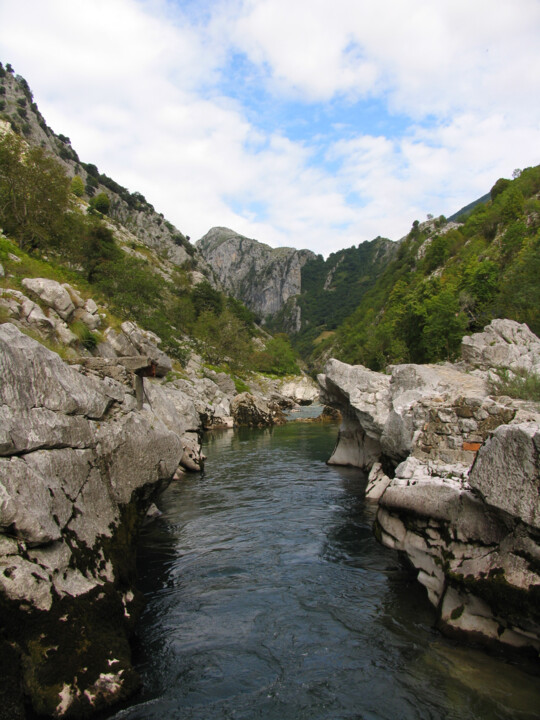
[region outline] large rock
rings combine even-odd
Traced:
[[[44,278],[26,278],[22,280],[22,286],[38,297],[48,306],[54,309],[60,316],[63,320],[67,320],[71,317],[75,310],[75,305],[70,294],[66,288],[56,281]]]
[[[527,325],[504,319],[494,319],[482,332],[463,338],[461,347],[463,360],[472,365],[485,368],[509,368],[513,370],[524,370],[540,373],[540,340],[530,330]]]
[[[302,376],[284,380],[278,387],[279,393],[283,396],[291,399],[294,403],[302,405],[309,405],[319,398],[319,389],[312,379],[306,376]]]
[[[173,476],[190,441],[185,438],[198,422],[194,414],[186,418],[180,397],[168,401],[161,390],[148,387],[147,402],[137,412],[133,389],[124,369],[105,377],[106,365],[99,374],[90,367],[69,367],[56,355],[9,324],[0,325],[0,597],[1,616],[0,653],[12,653],[18,659],[2,682],[15,689],[20,687],[38,715],[82,718],[127,696],[139,683],[131,665],[128,635],[140,606],[134,587],[134,543],[138,527],[153,499]]]
[[[540,529],[540,481],[539,477],[540,457],[540,431],[537,421],[512,425],[504,425],[497,428],[481,447],[469,477],[469,483],[482,497],[486,503],[522,520],[529,525]],[[493,482],[502,475],[505,482]]]
[[[236,426],[261,427],[284,423],[286,421],[282,413],[278,407],[274,407],[268,403],[262,398],[255,396],[247,392],[244,392],[234,397],[231,403],[231,410]]]
[[[540,547],[537,540],[540,520],[540,416],[537,405],[491,396],[488,381],[490,365],[530,369],[540,366],[540,342],[525,326],[509,321],[493,321],[481,335],[463,339],[463,355],[468,365],[401,365],[390,368],[391,376],[374,373],[360,366],[350,367],[332,359],[320,379],[322,401],[340,410],[343,416],[337,446],[329,462],[355,465],[370,471],[367,495],[379,503],[374,531],[384,544],[405,554],[416,569],[418,580],[425,586],[430,600],[438,609],[440,626],[449,632],[486,642],[540,651]],[[471,363],[481,369],[471,372]]]

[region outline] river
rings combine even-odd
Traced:
[[[164,514],[144,531],[139,553],[141,585],[148,603],[139,627],[135,659],[145,687],[132,706],[114,714],[115,720],[290,720],[527,719],[540,717],[540,682],[522,666],[443,638],[434,628],[435,614],[422,588],[400,564],[396,553],[379,545],[371,533],[375,508],[363,498],[366,479],[359,470],[326,466],[337,434],[336,426],[293,422],[273,429],[222,431],[206,435],[204,451],[208,457],[205,476],[193,475],[170,486],[158,502]]]

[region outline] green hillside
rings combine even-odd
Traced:
[[[317,347],[312,362],[328,352],[346,362],[365,365],[377,371],[394,362],[431,362],[454,358],[464,334],[479,330],[495,317],[503,317],[527,323],[533,332],[540,334],[540,166],[524,169],[514,180],[500,179],[493,186],[488,203],[476,204],[462,225],[448,224],[443,218],[420,224],[416,222],[374,285],[364,296],[355,310],[340,326],[335,335]]]
[[[221,291],[214,281],[212,272],[186,237],[151,206],[139,192],[132,193],[98,171],[94,164],[81,162],[65,136],[55,134],[46,124],[24,79],[15,75],[12,66],[0,64],[0,215],[0,289],[21,290],[22,278],[40,276],[74,284],[85,297],[93,297],[109,310],[111,324],[132,319],[161,338],[161,348],[182,366],[194,350],[208,362],[240,375],[253,370],[282,374],[299,371],[287,337],[271,338],[256,326],[253,314],[240,302]],[[100,340],[99,333],[92,333],[83,339],[82,349],[96,353]]]
[[[305,358],[309,357],[314,350],[321,335],[335,331],[344,320],[354,311],[367,291],[372,288],[377,278],[397,251],[397,245],[389,240],[380,237],[371,241],[330,254],[326,260],[320,255],[306,262],[302,269],[301,281],[302,293],[287,304],[280,313],[269,320],[269,327],[291,329],[288,325],[288,320],[295,306],[300,308],[301,326],[295,330],[292,336],[293,344]]]

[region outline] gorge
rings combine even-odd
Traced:
[[[398,244],[380,237],[323,258],[303,249],[273,248],[224,228],[213,228],[194,245],[145,200],[79,159],[69,140],[47,127],[25,81],[0,65],[4,102],[0,123],[0,193],[17,181],[20,194],[29,193],[32,222],[18,215],[17,193],[1,205],[0,268],[0,718],[109,716],[123,703],[116,717],[253,717],[252,701],[261,717],[411,717],[534,717],[540,638],[539,414],[537,401],[509,398],[509,386],[537,382],[540,369],[538,330],[540,168],[528,168],[511,182],[502,180],[462,224],[441,218],[418,222]],[[472,642],[533,659],[532,666],[500,656],[493,664],[480,650],[463,651]],[[328,410],[319,422],[286,422],[319,397]],[[318,376],[319,387],[305,369],[284,330]],[[511,679],[496,694],[491,687],[501,674]],[[444,640],[434,625],[466,644]],[[322,421],[341,414],[340,428]],[[137,578],[137,539],[143,540]],[[494,319],[502,308],[513,320]]]
[[[245,431],[218,430],[206,441],[217,450],[208,476],[189,482],[177,465],[200,467],[202,457],[196,433],[209,405],[196,407],[196,380],[189,396],[185,380],[147,379],[142,410],[137,409],[133,382],[122,358],[70,366],[10,323],[2,325],[2,616],[10,621],[3,627],[4,717],[26,717],[23,696],[31,702],[34,712],[55,717],[84,717],[130,696],[139,685],[127,638],[140,614],[141,596],[134,580],[134,542],[142,518],[174,474],[179,478],[161,505],[165,518],[154,521],[157,534],[182,511],[183,502],[199,504],[206,493],[211,494],[210,515],[189,520],[174,552],[192,559],[178,576],[167,562],[157,587],[148,588],[149,599],[169,596],[167,576],[199,586],[208,571],[211,582],[231,581],[236,588],[253,575],[260,551],[269,554],[262,564],[262,584],[244,592],[262,597],[264,605],[258,611],[238,605],[239,636],[233,635],[217,650],[211,667],[231,644],[235,664],[263,609],[283,605],[284,614],[261,624],[264,639],[252,641],[267,646],[271,633],[290,621],[287,599],[291,586],[306,594],[292,613],[300,624],[283,637],[306,638],[287,650],[274,648],[268,657],[247,660],[242,688],[230,688],[226,667],[198,671],[209,682],[225,683],[224,698],[249,717],[253,691],[271,712],[282,712],[290,690],[275,680],[291,674],[300,685],[313,657],[313,681],[306,681],[304,700],[312,713],[322,690],[331,711],[320,710],[320,717],[332,717],[341,687],[320,678],[340,677],[344,661],[362,688],[365,662],[377,666],[383,661],[359,650],[364,595],[352,588],[361,578],[367,598],[389,583],[411,593],[395,554],[377,550],[370,523],[375,519],[376,536],[391,549],[405,553],[438,613],[424,609],[428,629],[435,622],[469,640],[481,640],[538,653],[536,574],[538,516],[538,406],[487,394],[487,372],[472,366],[397,366],[390,377],[332,360],[320,380],[323,401],[339,408],[344,418],[330,465],[326,465],[336,426],[291,423],[262,432],[251,451]],[[538,367],[540,342],[526,327],[497,320],[483,334],[464,340],[464,353],[468,362],[491,368],[498,365]],[[176,619],[163,621],[167,644],[171,632],[189,632],[184,615],[194,601],[195,657],[201,644],[218,641],[231,619],[214,617],[213,590],[198,590],[169,610]],[[325,607],[335,617],[335,603],[344,614],[332,632],[329,618],[314,633],[301,624],[321,617],[314,581],[326,587]],[[361,521],[335,529],[334,505],[357,503]],[[346,607],[339,600],[344,589],[320,577],[327,564],[336,562],[340,583],[353,582]],[[218,466],[226,480],[237,465],[238,481],[222,509],[227,485],[213,487]],[[530,714],[531,689],[516,701],[500,700],[511,718],[523,701]],[[335,464],[371,469],[365,506],[363,496],[366,482],[356,469],[335,474]],[[281,652],[306,670],[280,669]],[[148,707],[123,712],[118,717],[148,717]],[[220,558],[225,567],[203,570],[207,558]],[[354,547],[367,543],[375,566]],[[332,651],[320,636],[335,635],[338,643]],[[397,668],[408,652],[399,642],[396,657]],[[315,443],[315,464],[301,448]],[[441,718],[449,710],[442,696],[437,701]],[[181,499],[184,492],[203,494],[200,500]],[[357,629],[340,639],[340,624]],[[355,581],[350,565],[368,573]],[[340,655],[344,641],[352,654],[347,661]],[[224,525],[225,537],[220,541],[216,521]],[[308,570],[316,574],[298,577],[288,574]],[[369,612],[379,618],[378,599]],[[210,601],[210,609],[200,614],[201,603]],[[186,638],[178,646],[179,652],[190,646]],[[406,625],[417,622],[409,609]],[[223,393],[214,408],[228,402]],[[529,688],[527,673],[518,683]],[[379,510],[368,501],[379,496]],[[395,622],[395,605],[386,622]],[[183,681],[176,688],[185,700]]]

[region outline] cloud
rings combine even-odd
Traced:
[[[202,2],[163,0],[47,0],[23,0],[2,6],[0,22],[0,56],[27,79],[50,126],[69,136],[80,157],[130,189],[139,191],[193,240],[215,225],[225,225],[270,244],[309,247],[323,254],[382,234],[397,239],[428,212],[449,214],[487,191],[499,176],[509,176],[515,167],[536,164],[540,132],[540,57],[537,51],[540,11],[538,0],[522,0],[517,4],[478,0],[472,3],[461,0],[380,0],[376,4],[348,0],[294,0],[221,0]]]

